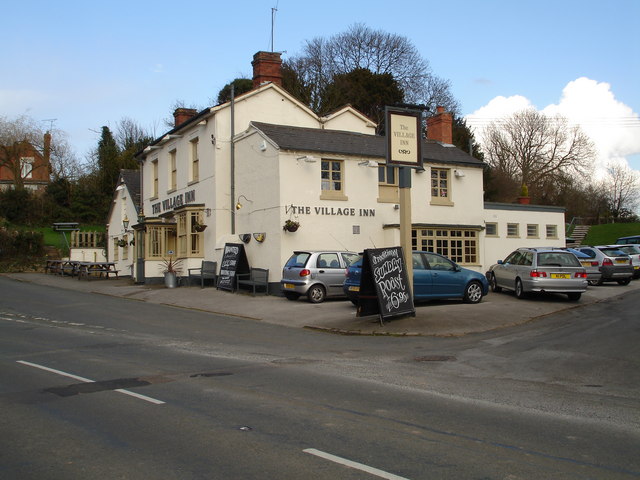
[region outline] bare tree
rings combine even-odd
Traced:
[[[80,162],[71,147],[68,141],[66,132],[55,129],[50,132],[52,136],[50,158],[51,175],[53,180],[64,179],[71,181],[76,180],[85,173],[85,168]]]
[[[433,111],[437,105],[443,106],[452,113],[457,113],[460,107],[450,91],[449,82],[434,75],[427,61],[420,54],[414,45],[406,37],[372,29],[362,24],[355,24],[343,33],[335,35],[327,39],[318,37],[306,42],[302,54],[291,58],[286,63],[285,68],[295,72],[294,82],[287,82],[287,77],[284,78],[285,87],[294,93],[304,92],[302,100],[307,102],[311,108],[317,111],[322,103],[322,94],[336,75],[345,74],[359,68],[368,70],[375,74],[391,74],[403,90],[406,102],[426,104]]]
[[[619,218],[628,216],[633,214],[638,205],[640,198],[640,180],[637,173],[625,165],[619,164],[611,164],[607,166],[607,176],[603,181],[603,190],[609,210],[614,218]]]
[[[528,109],[515,114],[501,122],[492,122],[484,133],[483,143],[486,161],[494,168],[530,187],[542,185],[555,178],[559,179],[564,175],[581,175],[590,172],[595,153],[594,143],[576,126],[570,126],[565,118],[560,116],[549,117],[533,109]]]
[[[44,132],[38,123],[30,117],[23,115],[12,120],[4,116],[0,117],[0,166],[11,172],[15,187],[18,189],[24,188],[24,180],[26,176],[39,169],[48,168],[48,164],[36,162],[28,168],[24,168],[22,160],[29,152],[35,150],[44,156]]]

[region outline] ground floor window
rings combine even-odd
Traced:
[[[434,252],[445,256],[457,263],[464,264],[478,264],[478,231],[474,230],[466,229],[426,228],[412,229],[412,249],[418,250]]]
[[[178,256],[181,258],[192,257],[203,257],[204,253],[203,248],[204,222],[202,209],[190,209],[188,208],[177,213]]]
[[[147,246],[146,257],[148,259],[161,259],[175,254],[176,244],[176,224],[171,224],[165,225],[147,225],[147,236],[145,244]]]

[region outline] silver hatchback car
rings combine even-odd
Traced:
[[[598,262],[599,268],[602,274],[601,278],[596,285],[601,285],[605,282],[616,282],[621,285],[625,285],[629,284],[634,273],[631,257],[614,246],[600,245],[602,246],[582,246],[577,249],[586,254],[593,260]]]
[[[527,292],[540,292],[563,293],[567,295],[570,300],[579,300],[582,294],[587,288],[587,274],[585,269],[574,254],[558,248],[521,248],[511,253],[505,260],[490,267],[486,275],[493,291],[498,293],[503,289],[513,290],[517,298],[523,298]]]
[[[281,288],[285,297],[290,300],[297,300],[300,296],[305,295],[311,303],[320,303],[328,297],[344,297],[343,286],[345,275],[345,269],[352,263],[361,257],[356,253],[348,251],[332,251],[328,250],[318,251],[294,251],[282,270]]]

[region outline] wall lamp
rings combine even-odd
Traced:
[[[315,163],[317,160],[317,158],[309,155],[304,155],[306,156],[297,157],[297,161],[303,160],[304,161],[308,163]]]
[[[359,166],[370,167],[375,168],[379,167],[378,162],[371,160],[366,160],[368,161],[363,161],[358,163]]]
[[[240,201],[241,198],[243,198],[247,201],[251,203],[253,203],[253,202],[243,195],[238,196],[238,200],[235,207],[237,211],[238,210],[241,209],[243,206],[241,202]]]

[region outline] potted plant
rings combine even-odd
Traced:
[[[198,222],[194,222],[192,226],[193,230],[196,232],[203,232],[207,227],[207,225],[205,224],[201,224]]]
[[[117,245],[120,247],[126,247],[127,245],[127,241],[123,238],[118,240]]]
[[[521,187],[521,193],[519,197],[518,198],[518,202],[521,204],[529,204],[530,202],[529,192],[528,187],[525,183]]]
[[[161,268],[164,275],[164,283],[167,288],[174,288],[178,286],[177,278],[180,270],[181,264],[181,260],[177,260],[171,257],[168,259],[163,259],[161,264]]]
[[[300,223],[296,221],[288,219],[289,220],[286,220],[283,226],[283,231],[293,232],[297,231],[300,226]]]

